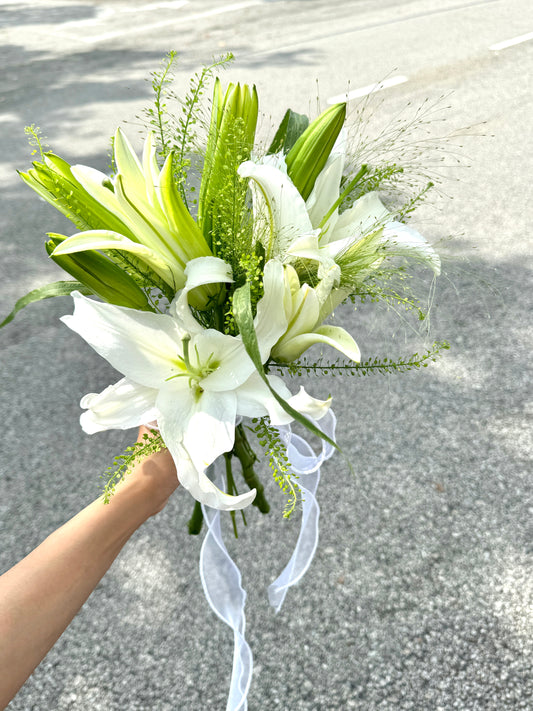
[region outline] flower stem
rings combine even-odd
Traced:
[[[234,482],[231,462],[232,456],[232,452],[224,452],[225,463],[225,467],[227,482],[228,493],[235,496],[236,490],[235,482]],[[235,510],[231,510],[230,512],[234,534],[235,538],[238,539],[238,532],[236,522]]]
[[[188,528],[189,534],[194,535],[198,535],[201,530],[203,522],[203,514],[200,502],[196,501],[194,507],[193,513],[188,523]]]
[[[270,507],[264,495],[264,487],[254,470],[254,464],[258,460],[248,441],[246,435],[243,425],[241,424],[235,428],[235,441],[233,449],[233,453],[240,461],[242,468],[242,473],[246,483],[251,489],[255,488],[257,493],[253,503],[262,513],[269,513]]]

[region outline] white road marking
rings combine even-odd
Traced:
[[[194,14],[181,16],[172,20],[168,18],[160,22],[149,24],[141,24],[136,27],[104,33],[99,35],[75,38],[84,43],[90,44],[140,33],[164,27],[168,27],[183,22],[190,22],[225,13],[239,10],[263,4],[263,0],[249,0],[245,2],[236,3]]]
[[[160,9],[177,9],[185,5],[189,4],[189,0],[163,0],[151,3],[143,6],[135,7],[124,7],[119,10],[120,13],[127,13],[142,12]]]
[[[399,75],[370,85],[328,98],[326,103],[333,104],[351,100],[357,98],[363,97],[376,92],[407,82],[408,78],[402,75]]]
[[[496,51],[504,49],[526,41],[533,40],[533,32],[532,32],[507,40],[494,44],[489,47],[489,50]]]

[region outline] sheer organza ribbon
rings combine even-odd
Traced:
[[[244,610],[246,595],[241,583],[241,573],[227,551],[222,536],[220,511],[202,505],[205,520],[208,528],[200,553],[200,574],[206,598],[213,611],[233,630],[234,638],[233,668],[226,711],[247,711],[247,696],[251,681],[253,668],[252,652],[245,638],[245,617]],[[288,589],[302,578],[314,557],[318,541],[320,511],[315,495],[319,482],[321,464],[333,454],[334,448],[323,439],[320,454],[316,454],[309,443],[302,437],[292,432],[290,424],[277,428],[286,447],[291,470],[299,476],[298,482],[303,497],[300,531],[292,556],[284,569],[268,589],[269,603],[279,612]],[[335,414],[331,410],[316,424],[334,442],[336,421]],[[226,484],[222,466],[213,466],[212,471],[213,482],[225,490]]]

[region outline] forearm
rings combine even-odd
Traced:
[[[149,516],[147,508],[136,489],[120,488],[107,506],[98,499],[50,536],[24,559],[0,578],[0,709],[5,706],[57,640],[84,603],[136,528]]]
[[[84,603],[134,531],[148,518],[161,509],[178,482],[168,453],[162,452],[138,467],[117,490],[107,506],[99,498],[47,538],[23,560],[0,577],[0,709],[4,708],[60,636]]]

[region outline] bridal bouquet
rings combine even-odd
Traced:
[[[138,156],[120,127],[112,141],[113,167],[110,175],[83,165],[72,165],[41,147],[41,160],[20,177],[36,192],[70,219],[77,231],[72,235],[48,234],[46,253],[74,279],[46,285],[21,298],[2,326],[21,308],[38,299],[71,294],[75,311],[61,319],[123,376],[101,392],[87,394],[82,400],[81,427],[90,434],[109,429],[126,429],[149,423],[154,435],[118,457],[105,492],[106,499],[137,457],[166,446],[175,460],[180,482],[195,500],[189,531],[198,533],[204,519],[208,527],[200,564],[205,592],[212,607],[235,631],[235,657],[228,709],[245,709],[252,668],[251,653],[244,638],[244,597],[239,572],[224,547],[219,511],[230,511],[236,528],[235,511],[254,504],[265,514],[269,509],[260,475],[257,445],[263,449],[277,483],[286,494],[285,517],[302,508],[300,536],[292,559],[269,591],[272,604],[279,610],[288,587],[305,573],[317,545],[319,508],[314,497],[320,465],[337,448],[331,400],[316,399],[301,386],[295,393],[280,376],[302,373],[391,371],[426,365],[445,344],[397,363],[372,359],[362,362],[358,344],[344,328],[327,322],[334,309],[347,300],[381,300],[420,308],[406,286],[407,265],[416,261],[439,274],[441,261],[431,245],[404,220],[419,196],[393,209],[383,205],[379,190],[396,171],[356,162],[350,154],[345,102],[333,105],[312,121],[288,109],[270,144],[261,148],[256,140],[258,101],[256,88],[232,83],[225,90],[216,78],[203,144],[200,134],[200,99],[215,64],[196,76],[178,118],[168,114],[163,99],[172,57],[161,73],[155,73],[156,110],[152,110],[142,156]],[[339,352],[333,361],[308,362],[301,355],[316,343]],[[317,455],[307,441],[290,430],[295,421],[323,443]]]

